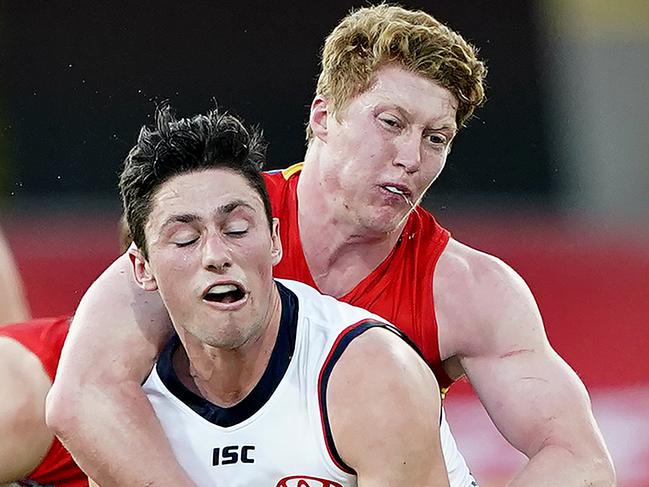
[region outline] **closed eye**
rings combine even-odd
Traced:
[[[178,247],[186,247],[194,243],[198,240],[198,236],[194,238],[189,240],[179,241],[174,242],[174,244]]]
[[[247,218],[241,217],[234,217],[226,221],[222,228],[223,234],[229,237],[238,238],[242,237],[247,234],[251,226],[251,224]]]

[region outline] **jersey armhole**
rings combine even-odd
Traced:
[[[328,416],[327,400],[327,390],[330,377],[334,367],[344,352],[353,340],[372,328],[380,327],[392,332],[398,336],[411,346],[423,359],[423,355],[413,342],[404,334],[394,326],[371,319],[361,321],[349,326],[339,334],[322,366],[318,380],[318,396],[321,422],[323,430],[325,444],[330,457],[336,466],[341,470],[351,475],[357,475],[356,471],[343,461],[335,445]]]

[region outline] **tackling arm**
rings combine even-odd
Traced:
[[[132,268],[126,253],[109,267],[89,289],[80,303],[63,350],[55,382],[47,399],[47,422],[71,453],[80,467],[103,487],[130,485],[155,486],[193,485],[175,459],[170,446],[148,400],[140,387],[171,331],[169,319],[157,294],[147,293],[139,288],[132,277]]]
[[[413,349],[394,334],[382,329],[370,329],[353,341],[333,369],[327,393],[327,403],[334,442],[342,460],[357,472],[359,487],[393,487],[409,485],[427,487],[448,487],[448,476],[442,452],[440,433],[441,398],[438,385],[431,371]]]
[[[464,340],[457,355],[471,383],[495,425],[507,440],[531,460],[512,482],[510,487],[531,485],[540,486],[610,486],[616,484],[612,462],[593,416],[589,397],[583,384],[575,373],[551,347],[546,337],[541,317],[531,292],[520,276],[502,262],[492,257],[473,251],[468,267],[472,277],[465,285],[464,301],[472,318],[469,329],[464,329]]]

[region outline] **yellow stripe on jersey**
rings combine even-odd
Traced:
[[[304,163],[297,163],[293,165],[283,170],[282,169],[282,174],[285,180],[287,180],[294,174],[302,170],[303,166]]]

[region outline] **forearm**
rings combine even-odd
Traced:
[[[610,458],[605,452],[579,456],[564,448],[553,445],[548,445],[537,452],[510,483],[508,487],[526,487],[532,485],[540,487],[555,487],[559,485],[567,487],[575,486],[604,487],[610,487],[616,485],[614,469]]]
[[[80,303],[64,347],[55,381],[47,400],[47,422],[51,429],[59,436],[83,469],[103,487],[133,485],[188,485],[189,481],[175,461],[169,445],[147,399],[140,386],[151,368],[162,345],[167,340],[171,330],[168,318],[157,294],[143,292],[133,282],[129,260],[123,255],[93,284]]]
[[[53,424],[55,432],[65,446],[71,451],[77,464],[102,487],[133,485],[142,486],[190,486],[194,485],[177,462],[166,437],[150,405],[139,384],[134,382],[126,382],[109,388],[88,386],[68,409],[72,414],[61,413]]]
[[[21,278],[15,266],[13,257],[11,253],[8,244],[0,232],[0,325],[7,323],[23,321],[28,319],[30,314],[25,295]]]

